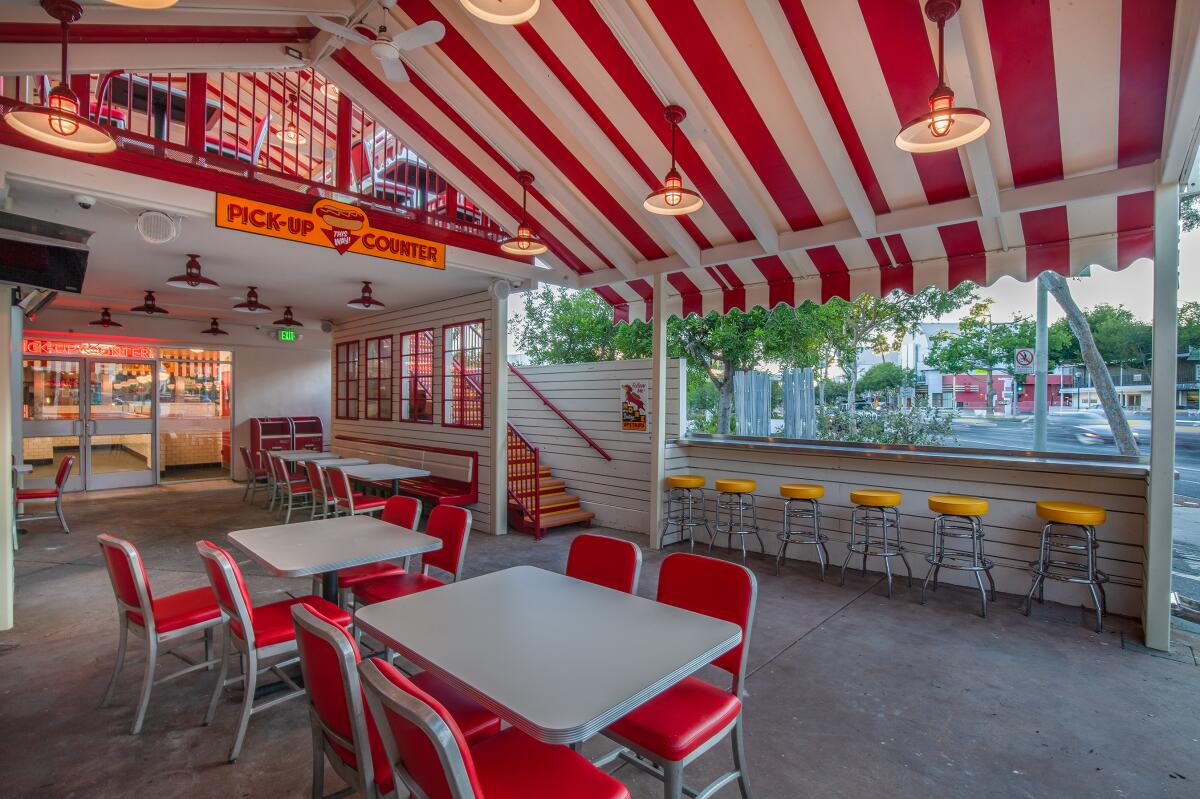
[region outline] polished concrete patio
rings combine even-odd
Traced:
[[[1093,633],[1079,607],[1046,605],[1029,620],[1017,612],[1018,597],[1001,596],[986,621],[976,616],[976,593],[944,587],[922,608],[918,590],[898,586],[895,600],[885,598],[878,574],[822,583],[809,565],[793,565],[777,578],[766,560],[750,558],[760,583],[746,699],[749,766],[757,797],[1195,797],[1200,789],[1200,640],[1181,632],[1171,657],[1138,649],[1136,623],[1111,618],[1105,634]],[[192,541],[272,522],[272,515],[241,503],[241,488],[220,482],[71,496],[65,505],[73,533],[65,537],[52,521],[33,522],[17,556],[17,627],[0,635],[0,772],[5,796],[301,796],[310,793],[310,737],[305,706],[297,700],[253,718],[240,762],[226,764],[238,699],[229,692],[212,727],[200,726],[213,675],[202,673],[157,687],[142,735],[128,735],[141,672],[127,669],[111,708],[98,708],[116,648],[115,607],[94,536],[102,531],[128,537],[140,547],[156,593],[203,585],[202,567]],[[571,534],[558,532],[536,545],[528,536],[472,536],[467,555],[469,576],[523,563],[562,570]],[[274,579],[243,563],[256,602],[308,591],[308,580]],[[727,746],[720,746],[689,769],[690,783],[702,784],[731,763]],[[618,772],[636,798],[661,796],[659,786],[626,766]],[[640,592],[652,597],[663,553],[646,552]],[[599,755],[607,743],[598,739],[584,751]],[[342,787],[330,776],[327,792]],[[737,796],[732,785],[718,795]]]

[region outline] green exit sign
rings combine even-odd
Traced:
[[[277,331],[277,339],[281,342],[295,342],[297,339],[297,334],[295,330],[291,329],[281,329]]]

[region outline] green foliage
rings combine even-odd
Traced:
[[[957,335],[944,331],[933,337],[925,362],[931,367],[947,373],[960,373],[972,370],[1011,373],[1014,368],[1013,353],[1015,349],[1035,346],[1036,324],[1027,317],[1018,315],[1010,322],[993,322],[990,311],[993,301],[989,299],[975,304],[960,322]]]
[[[953,443],[952,415],[938,409],[919,407],[908,409],[850,410],[842,406],[826,406],[818,415],[818,438],[826,440],[857,442],[933,446]]]
[[[545,286],[525,295],[523,318],[514,322],[517,343],[534,364],[560,364],[651,357],[651,325],[641,321],[615,325],[612,321],[612,308],[593,291],[578,291]]]
[[[1189,301],[1180,306],[1178,314],[1178,335],[1179,345],[1181,350],[1200,347],[1200,302],[1194,301]]]
[[[1083,312],[1104,362],[1108,364],[1145,367],[1150,356],[1152,343],[1152,325],[1134,318],[1133,313],[1122,305],[1101,304]],[[1065,317],[1049,326],[1049,352],[1052,363],[1081,363],[1081,355],[1078,342]],[[1188,305],[1197,306],[1189,312],[1195,317],[1193,332],[1200,343],[1200,303],[1185,303],[1180,310],[1180,341],[1186,338],[1183,317]]]
[[[915,382],[915,371],[903,368],[896,364],[888,362],[882,362],[871,367],[858,382],[858,391],[863,392],[883,392],[905,386],[913,386]]]
[[[1191,195],[1181,196],[1179,213],[1180,219],[1180,224],[1182,232],[1189,232],[1200,227],[1200,196],[1193,194]]]

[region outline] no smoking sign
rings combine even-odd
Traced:
[[[1030,374],[1035,372],[1035,354],[1033,349],[1029,348],[1016,348],[1014,352],[1013,360],[1015,368],[1014,370],[1015,374]]]

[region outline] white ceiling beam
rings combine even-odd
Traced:
[[[476,27],[496,49],[506,55],[508,63],[533,90],[556,111],[558,116],[584,142],[588,155],[596,157],[605,171],[605,176],[620,188],[624,206],[641,210],[642,201],[649,190],[638,177],[635,170],[571,94],[560,83],[510,26],[500,26],[471,17]],[[700,247],[687,233],[676,218],[641,212],[634,217],[651,224],[658,233],[669,241],[671,248],[689,266],[700,266]]]
[[[596,8],[652,85],[663,96],[664,104],[673,103],[683,107],[689,114],[679,126],[745,221],[764,252],[774,251],[778,245],[778,233],[771,220],[771,215],[745,178],[732,166],[738,162],[712,129],[711,119],[719,118],[706,97],[689,92],[667,63],[626,0],[597,3]]]
[[[1173,39],[1165,125],[1159,176],[1162,182],[1186,183],[1191,176],[1200,140],[1200,6],[1190,3],[1177,3]],[[1196,191],[1196,187],[1188,187],[1189,191]]]
[[[1014,214],[1069,204],[1078,201],[1136,193],[1153,189],[1157,184],[1157,165],[1151,163],[1069,178],[1030,186],[1001,190],[998,194],[998,204],[1001,215]],[[922,206],[898,210],[877,217],[877,236],[985,219],[984,214],[978,198],[968,197],[931,206]],[[780,247],[775,254],[850,241],[860,238],[853,220],[844,221],[816,228],[785,233],[780,236]],[[583,276],[581,285],[592,288],[618,282],[618,278],[605,274]],[[727,263],[739,259],[726,257],[727,252],[713,253],[705,249],[701,254],[702,264]],[[664,261],[641,261],[637,267],[639,274],[652,274],[663,271]]]
[[[783,75],[793,102],[800,113],[830,175],[860,234],[866,238],[875,234],[875,214],[811,70],[798,46],[788,21],[780,5],[775,2],[750,2],[748,8],[772,58]]]
[[[250,71],[292,69],[303,66],[303,61],[287,55],[284,44],[274,43],[171,44],[81,43],[70,46],[70,68],[73,73],[93,72],[102,73],[114,70],[169,72]],[[61,68],[59,47],[40,43],[7,43],[0,46],[4,54],[0,62],[0,75],[58,74]],[[307,46],[297,42],[293,47],[303,51]]]

